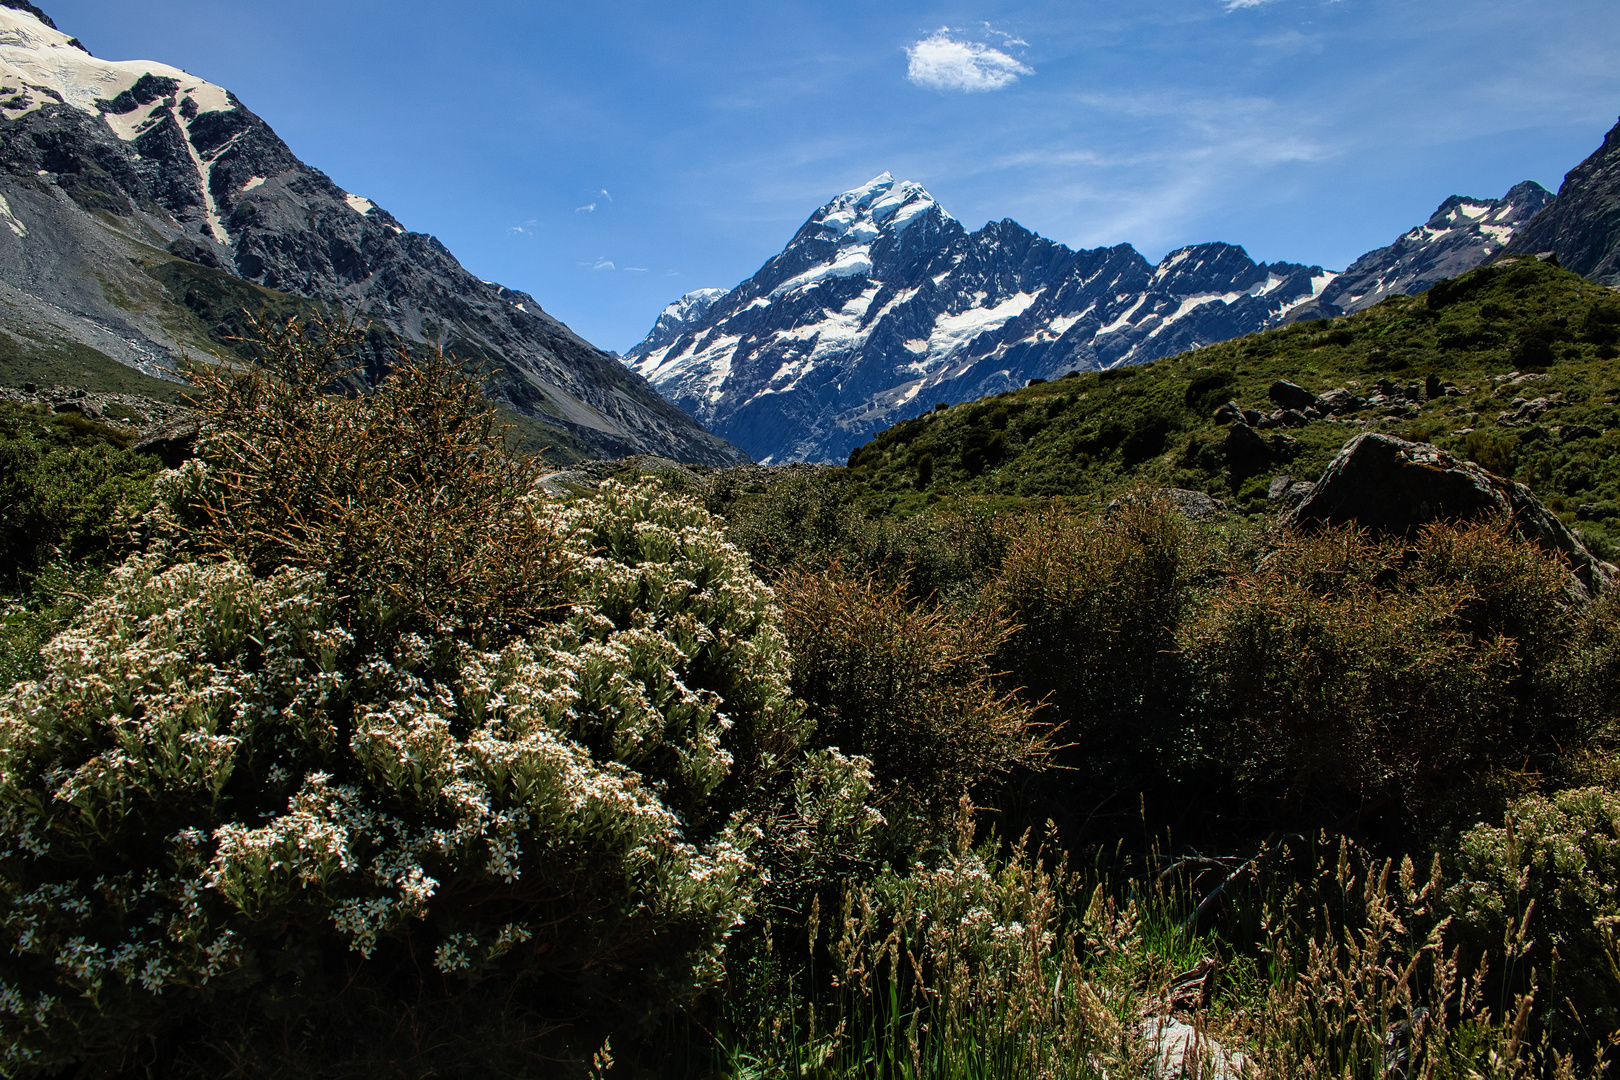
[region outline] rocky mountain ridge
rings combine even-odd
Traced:
[[[964,402],[1063,374],[1145,362],[1303,318],[1329,317],[1362,309],[1393,293],[1413,293],[1488,260],[1552,197],[1533,181],[1518,185],[1502,199],[1449,198],[1424,225],[1358,260],[1344,275],[1295,263],[1255,263],[1241,247],[1216,242],[1181,248],[1152,265],[1128,244],[1076,252],[1004,219],[970,233],[919,185],[884,174],[818,208],[783,251],[735,289],[691,292],[664,311],[648,337],[627,353],[624,361],[705,425],[765,462],[840,460],[877,431],[939,403]]]
[[[1329,285],[1311,310],[1302,309],[1298,315],[1316,314],[1327,317],[1363,310],[1391,295],[1417,295],[1441,280],[1455,277],[1502,253],[1517,232],[1554,199],[1552,193],[1534,181],[1525,181],[1511,188],[1502,199],[1478,199],[1455,195],[1443,202],[1427,222],[1406,232],[1391,245],[1363,254]]]
[[[1556,197],[1514,238],[1508,249],[1509,254],[1528,255],[1552,252],[1564,267],[1600,283],[1620,287],[1620,122],[1608,132],[1600,148],[1567,174]]]
[[[719,464],[742,460],[740,451],[707,433],[634,374],[547,314],[533,297],[475,277],[434,237],[410,231],[385,210],[303,163],[266,123],[228,91],[171,66],[147,61],[100,61],[37,12],[12,5],[0,8],[0,323],[14,349],[44,351],[78,345],[161,377],[182,353],[217,350],[228,337],[240,304],[312,302],[327,312],[352,311],[409,342],[439,341],[456,354],[491,366],[493,396],[534,421],[540,435],[587,455],[660,454],[688,462]]]

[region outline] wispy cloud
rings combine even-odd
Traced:
[[[1297,30],[1290,29],[1281,32],[1256,39],[1255,44],[1261,47],[1276,50],[1279,55],[1291,55],[1305,52],[1322,53],[1324,46],[1322,35],[1308,35]]]
[[[613,271],[617,269],[614,262],[604,256],[599,256],[595,261],[583,261],[576,264],[582,267],[587,267],[594,271]]]
[[[1273,2],[1273,0],[1221,0],[1225,10],[1230,11],[1246,8],[1252,8],[1261,6],[1267,3]]]
[[[955,38],[949,28],[943,28],[907,47],[908,65],[907,77],[913,83],[924,88],[944,91],[985,92],[1002,89],[1014,83],[1021,76],[1035,74],[1032,69],[1004,51],[981,42]],[[1018,38],[1005,38],[1003,45],[1025,44]]]
[[[648,268],[638,267],[625,267],[623,271],[630,273],[644,273],[648,272]]]
[[[574,213],[593,213],[596,209],[598,204],[592,201],[591,203],[576,207]]]
[[[988,22],[983,22],[985,33],[1002,38],[1004,46],[1029,46],[1027,41],[1008,32],[996,28]]]
[[[538,233],[538,219],[530,219],[521,223],[509,226],[507,230],[508,235],[532,237]]]
[[[575,213],[594,213],[601,201],[613,202],[613,198],[606,188],[600,189],[593,201],[575,208]]]

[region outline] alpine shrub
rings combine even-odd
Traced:
[[[904,584],[893,586],[848,574],[836,563],[825,573],[790,575],[783,584],[784,625],[793,658],[793,690],[817,719],[815,743],[869,759],[893,837],[901,841],[940,836],[955,818],[959,801],[978,785],[997,779],[1017,765],[1035,765],[1047,752],[1029,707],[995,689],[988,661],[1009,633],[1006,622],[991,612],[966,614],[943,608],[932,610],[907,602]]]
[[[1516,932],[1532,941],[1518,967],[1498,970],[1498,994],[1534,991],[1539,1005],[1536,1021],[1562,1050],[1585,1054],[1620,1032],[1620,981],[1614,976],[1620,955],[1620,794],[1600,787],[1566,789],[1549,796],[1530,794],[1512,804],[1501,825],[1480,824],[1462,836],[1455,861],[1457,880],[1445,893],[1446,908],[1453,918],[1451,935],[1477,955],[1499,952],[1502,940]]]
[[[1568,569],[1497,521],[1468,525],[1430,525],[1414,541],[1376,540],[1351,528],[1284,537],[1255,567],[1238,567],[1182,633],[1189,657],[1201,671],[1219,735],[1219,754],[1249,782],[1277,792],[1363,805],[1387,802],[1414,813],[1439,793],[1499,768],[1551,761],[1559,750],[1561,717],[1540,699],[1575,625],[1565,597]]]
[[[205,457],[159,479],[162,546],[115,569],[100,597],[43,650],[44,675],[0,695],[0,1037],[0,1072],[143,1066],[164,1075],[215,1075],[231,1069],[335,1076],[373,1069],[527,1068],[569,1050],[569,1029],[634,1031],[715,980],[726,940],[750,909],[762,880],[762,793],[790,787],[806,727],[789,694],[786,647],[773,597],[703,507],[649,486],[606,484],[594,498],[559,506],[522,485],[528,465],[502,459],[501,435],[471,406],[467,382],[438,357],[414,368],[404,358],[386,383],[356,397],[326,396],[310,365],[294,380],[265,371],[216,378]],[[800,813],[841,835],[864,820],[864,762],[819,756],[809,763]]]

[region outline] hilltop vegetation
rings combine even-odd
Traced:
[[[1135,482],[1194,489],[1231,501],[1244,512],[1269,512],[1268,488],[1277,475],[1313,480],[1347,439],[1366,429],[1433,443],[1525,483],[1602,547],[1620,533],[1620,295],[1550,265],[1527,260],[1475,270],[1417,297],[1393,297],[1358,315],[1292,325],[1136,367],[1077,375],[926,414],[893,426],[850,455],[847,498],[875,514],[908,516],[942,503],[1013,507],[1055,497],[1082,506],[1104,503]],[[1293,426],[1264,429],[1264,450],[1234,456],[1216,412],[1227,400],[1268,415],[1279,409],[1267,392],[1276,380],[1289,380],[1317,395],[1342,386],[1365,401],[1384,387],[1386,402]],[[1433,379],[1443,388],[1439,397],[1427,394]]]

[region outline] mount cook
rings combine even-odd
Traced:
[[[692,291],[664,311],[647,337],[626,353],[625,363],[714,432],[768,463],[841,460],[878,431],[941,402],[968,401],[1068,372],[1142,363],[1298,319],[1328,317],[1360,310],[1394,293],[1415,293],[1486,261],[1553,196],[1528,180],[1497,200],[1449,198],[1425,224],[1359,259],[1343,275],[1293,263],[1255,263],[1240,246],[1211,242],[1178,249],[1154,266],[1128,244],[1076,252],[1005,219],[970,233],[920,186],[885,173],[818,208],[780,254],[735,288]]]
[[[86,350],[153,375],[171,374],[179,354],[217,351],[230,340],[232,314],[245,304],[307,313],[351,311],[410,342],[441,341],[453,354],[490,365],[492,395],[535,423],[540,439],[586,456],[654,453],[694,463],[727,464],[745,459],[739,450],[706,432],[634,374],[543,311],[533,297],[472,276],[434,237],[409,231],[388,212],[300,161],[280,138],[229,91],[166,64],[98,59],[25,0],[0,0],[0,325],[10,351],[42,356],[52,350]],[[387,354],[386,334],[372,338],[378,354]]]

